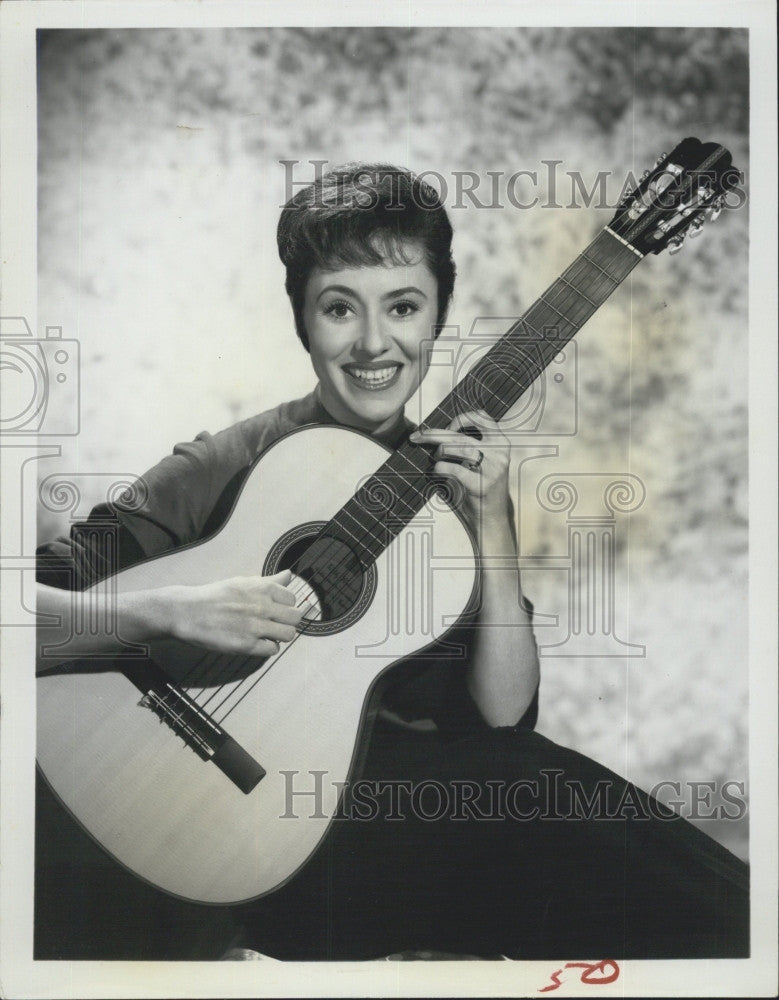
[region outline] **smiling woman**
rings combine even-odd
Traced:
[[[192,879],[184,857],[192,851],[205,902],[234,902],[235,944],[286,959],[363,959],[420,948],[486,957],[545,958],[605,954],[627,957],[719,957],[748,955],[748,875],[744,863],[613,772],[535,733],[539,672],[530,605],[522,593],[508,480],[510,446],[498,423],[483,409],[459,411],[447,426],[413,428],[403,408],[426,374],[426,346],[445,320],[454,280],[450,225],[441,201],[407,170],[354,164],[333,172],[297,194],[283,209],[277,238],[297,330],[319,382],[313,393],[181,446],[145,475],[139,502],[98,510],[69,537],[42,546],[38,608],[63,624],[42,630],[40,719],[57,721],[92,668],[87,660],[70,674],[57,644],[68,639],[67,656],[121,652],[123,640],[169,650],[171,667],[113,665],[133,683],[121,720],[137,720],[151,741],[120,756],[121,781],[86,779],[61,748],[75,724],[48,750],[42,722],[41,755],[64,773],[67,794],[86,805],[86,826],[113,838],[108,849],[147,879],[164,849],[172,858],[156,884],[168,889],[169,867]],[[116,603],[97,629],[71,634],[72,594],[121,569]],[[149,919],[140,954],[161,958],[157,929]],[[459,586],[454,613],[430,590],[432,576],[445,589]],[[83,929],[73,959],[94,932],[76,905],[68,923]],[[173,783],[162,761],[180,762],[194,781]],[[274,557],[282,542],[297,554],[291,565]],[[401,644],[381,659],[387,633]],[[118,724],[111,723],[109,744],[121,744]],[[180,565],[190,566],[194,580],[175,576]],[[329,597],[337,612],[317,618]],[[106,800],[120,786],[124,798]]]

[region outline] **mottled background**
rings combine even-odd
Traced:
[[[311,160],[375,159],[438,172],[447,182],[459,276],[450,322],[465,336],[476,316],[518,316],[612,215],[606,207],[572,205],[570,172],[580,172],[588,189],[604,169],[612,204],[631,170],[637,175],[686,134],[726,143],[748,178],[748,64],[746,31],[714,29],[293,29],[46,31],[39,35],[39,325],[57,325],[81,344],[81,430],[57,460],[40,461],[41,475],[80,473],[81,509],[102,498],[103,480],[84,474],[139,475],[180,440],[220,427],[308,390],[313,376],[294,334],[275,248],[275,223],[286,194],[284,160],[296,160],[294,180],[312,179]],[[616,636],[646,648],[646,656],[544,657],[540,732],[594,757],[650,790],[658,781],[747,781],[747,210],[731,210],[678,256],[651,257],[577,338],[578,379],[549,386],[544,425],[520,443],[557,447],[557,454],[524,463],[518,499],[525,588],[537,606],[541,645],[563,641],[569,627],[566,514],[542,509],[535,496],[539,479],[576,472],[630,473],[642,481],[647,497],[636,512],[616,516]],[[487,199],[490,172],[538,171],[516,190],[534,208],[481,209],[456,196],[454,171],[476,172]],[[704,829],[747,857],[747,822],[699,821]],[[68,514],[41,506],[39,531],[44,538],[67,528]],[[423,407],[447,390],[445,368],[430,375]],[[557,160],[557,190],[548,190],[546,160]],[[578,422],[572,435],[569,417],[575,402]]]

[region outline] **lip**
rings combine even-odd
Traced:
[[[403,366],[400,362],[374,362],[361,364],[351,363],[341,367],[348,378],[350,384],[355,386],[364,391],[377,392],[393,387],[399,379]],[[360,377],[355,372],[360,371],[375,372],[389,369],[394,368],[393,374],[383,382],[377,383]]]

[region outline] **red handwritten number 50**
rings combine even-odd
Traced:
[[[568,962],[561,968],[552,973],[550,984],[540,989],[539,992],[546,992],[558,989],[562,984],[559,977],[565,969],[579,968],[583,970],[580,977],[580,983],[594,985],[605,985],[615,982],[619,976],[619,967],[615,961],[607,959],[597,963]]]

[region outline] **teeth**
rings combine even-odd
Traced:
[[[349,369],[349,373],[354,377],[362,381],[374,384],[379,384],[390,380],[396,372],[397,368],[393,366],[388,368],[367,370],[355,369]]]

